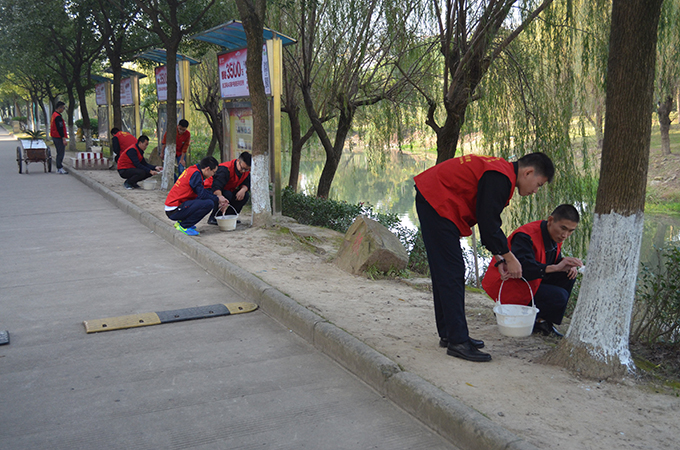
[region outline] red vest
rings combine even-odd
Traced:
[[[61,137],[57,128],[56,123],[56,119],[57,117],[61,117],[61,114],[56,111],[54,111],[51,118],[50,132],[50,136],[53,137],[59,138]],[[64,137],[68,137],[65,121],[62,120]]]
[[[171,189],[166,199],[165,204],[167,206],[178,206],[185,202],[197,198],[197,193],[190,187],[190,180],[194,173],[198,171],[203,179],[203,175],[198,165],[192,165],[182,172],[182,173]]]
[[[227,168],[229,172],[229,180],[226,185],[219,189],[222,191],[234,191],[238,187],[243,184],[244,180],[248,177],[250,171],[243,172],[240,177],[237,177],[236,172],[235,164],[237,160],[236,159],[219,164]],[[211,189],[213,181],[213,176],[205,180],[204,185],[205,189]]]
[[[477,191],[479,181],[486,171],[497,171],[507,176],[511,182],[511,189],[507,204],[513,196],[516,182],[516,176],[513,164],[496,157],[467,155],[442,162],[414,177],[418,190],[439,215],[452,221],[460,231],[461,236],[468,236],[472,234],[471,227],[477,223],[476,212]]]
[[[188,143],[190,139],[190,133],[187,129],[183,134],[176,133],[176,156],[178,157],[182,155],[182,153],[186,153],[188,150]],[[163,136],[162,143],[163,145],[167,145],[166,144],[167,131]]]
[[[120,170],[124,169],[135,168],[135,166],[132,161],[127,154],[127,150],[132,149],[136,150],[138,156],[138,160],[141,162],[143,158],[143,152],[139,149],[136,144],[122,151],[121,151],[117,165],[117,169]]]
[[[118,140],[121,153],[125,152],[128,149],[137,144],[138,140],[131,133],[120,131],[114,135]]]
[[[530,305],[531,301],[531,296],[526,282],[521,279],[509,279],[505,281],[501,294],[501,304],[507,304]],[[535,260],[542,264],[546,264],[546,254],[541,226],[542,221],[540,220],[523,225],[513,232],[508,239],[508,247],[511,248],[511,242],[516,233],[524,233],[530,236],[532,244]],[[482,281],[482,286],[488,295],[497,302],[501,282],[499,270],[495,266],[496,260],[492,258],[491,262]],[[542,282],[541,278],[528,281],[534,295]],[[559,255],[561,250],[562,245],[560,242],[557,246],[557,255]]]

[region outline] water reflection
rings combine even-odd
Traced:
[[[330,193],[330,199],[343,200],[351,204],[368,203],[376,210],[397,214],[404,225],[413,229],[417,227],[418,223],[414,199],[413,177],[419,173],[434,165],[436,156],[432,154],[415,155],[393,152],[386,156],[383,165],[376,164],[365,153],[356,151],[343,153]],[[654,262],[657,256],[654,247],[660,247],[669,242],[680,243],[680,216],[671,216],[646,214],[640,261],[645,263]],[[318,181],[322,171],[325,158],[322,152],[307,149],[303,151],[298,187],[300,191],[308,195],[315,195]],[[287,185],[290,169],[290,153],[283,153],[283,180]],[[479,269],[483,272],[486,266],[482,265]]]

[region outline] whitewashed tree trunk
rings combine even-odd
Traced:
[[[269,181],[270,177],[269,170],[269,164],[267,155],[253,155],[251,175],[251,198],[253,217],[253,226],[259,226],[266,225],[270,222],[272,212],[269,191]]]
[[[168,143],[165,148],[162,177],[161,180],[161,189],[168,190],[174,183],[174,176],[176,160],[175,156],[176,152],[176,143]]]
[[[625,217],[615,213],[595,215],[592,235],[585,272],[572,322],[566,337],[584,345],[592,358],[609,365],[622,364],[628,372],[635,369],[631,358],[628,339],[635,292],[644,217],[642,213]]]

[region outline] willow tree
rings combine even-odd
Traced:
[[[303,100],[306,113],[325,151],[326,159],[318,184],[317,197],[328,197],[346,141],[352,128],[357,110],[384,100],[400,98],[407,85],[407,79],[399,74],[396,63],[403,55],[408,42],[404,37],[408,35],[413,36],[413,29],[418,25],[411,15],[418,2],[403,2],[363,0],[355,0],[348,2],[319,2],[302,0],[295,3],[298,30],[294,34],[298,39],[299,52],[287,59],[288,69],[294,72]]]
[[[657,27],[663,0],[614,0],[612,6],[607,79],[605,131],[592,237],[586,263],[587,267],[570,327],[565,337],[554,351],[546,356],[546,361],[570,368],[582,375],[600,379],[622,375],[634,369],[628,344],[643,227],[645,195],[650,144],[657,34]]]
[[[664,5],[659,23],[658,44],[658,52],[656,86],[657,113],[660,130],[661,142],[661,154],[666,155],[671,154],[669,132],[672,120],[670,114],[673,109],[676,92],[680,96],[680,4],[676,1],[666,1]]]

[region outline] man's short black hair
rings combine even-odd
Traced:
[[[252,165],[252,157],[250,153],[246,151],[244,151],[239,155],[239,159],[240,159],[249,167],[253,166]]]
[[[146,142],[150,140],[148,136],[144,135],[141,135],[138,139],[138,143]]]
[[[115,127],[111,129],[111,135],[115,135],[116,133],[120,132],[120,129]]]
[[[550,158],[545,154],[541,152],[534,152],[523,156],[518,161],[520,168],[529,167],[533,167],[538,175],[545,176],[550,183],[554,176],[555,170],[554,166]]]
[[[209,168],[213,170],[216,169],[219,163],[218,162],[214,157],[210,156],[202,159],[199,164],[200,169],[202,169]]]
[[[553,211],[551,215],[555,221],[568,220],[577,223],[580,221],[580,216],[577,209],[573,205],[569,204],[561,204]]]
[[[55,106],[55,109],[59,109],[61,106],[65,106],[65,103],[62,101],[58,101]]]
[[[182,119],[178,122],[178,126],[181,126],[187,128],[189,127],[189,122],[187,120],[183,119]]]

